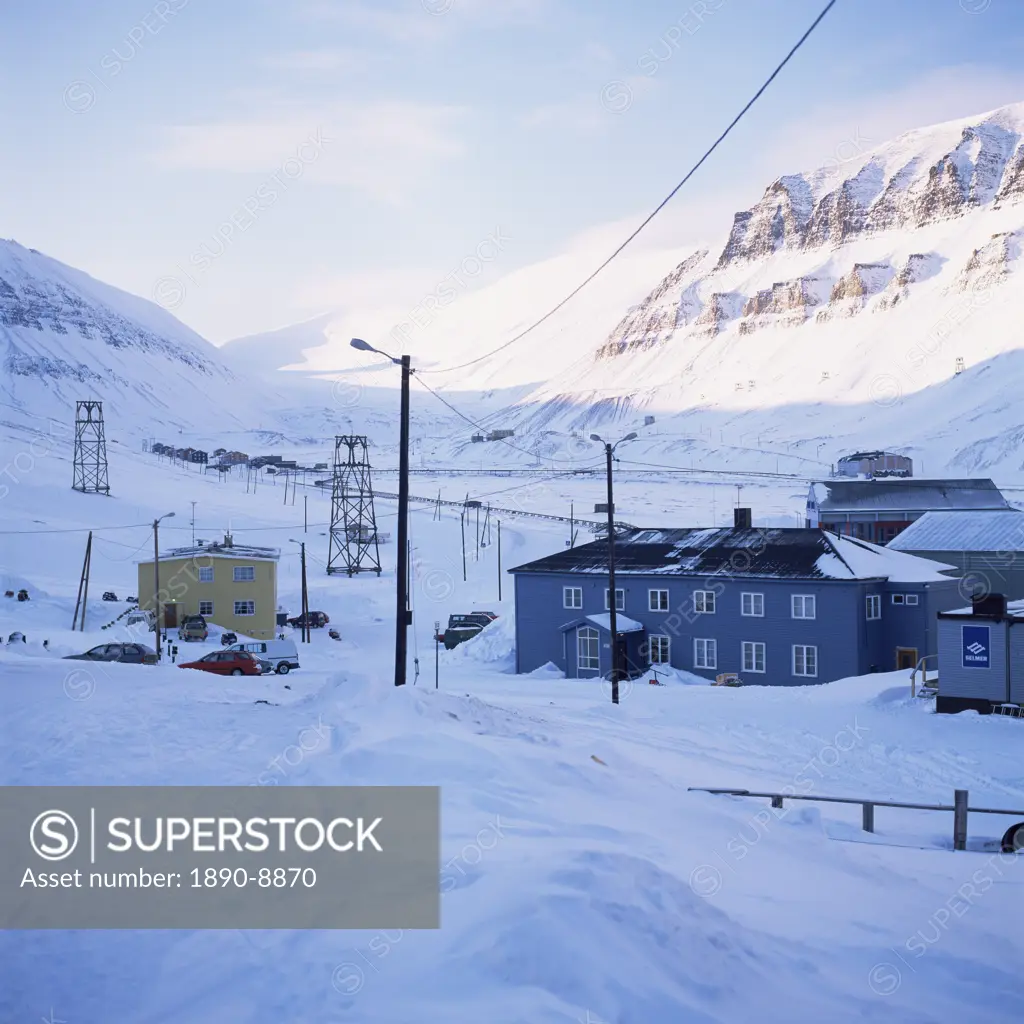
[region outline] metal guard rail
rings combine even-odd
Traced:
[[[688,787],[689,792],[704,792],[716,795],[728,795],[770,799],[773,808],[782,808],[784,799],[856,805],[862,806],[862,830],[874,834],[874,807],[887,807],[933,811],[952,811],[954,815],[954,829],[953,844],[954,850],[965,850],[967,838],[967,817],[969,812],[987,814],[1002,814],[1024,818],[1024,810],[968,807],[968,790],[954,790],[954,805],[925,804],[858,798],[847,798],[767,792],[756,792],[743,789],[696,787]]]

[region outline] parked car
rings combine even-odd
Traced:
[[[158,659],[155,650],[143,644],[135,643],[110,643],[97,646],[81,654],[66,656],[64,660],[78,660],[112,662],[135,664],[157,664]]]
[[[452,649],[461,643],[475,636],[484,628],[497,618],[496,613],[484,611],[450,615],[448,624],[445,631],[436,635],[435,639],[438,643],[443,643],[446,649]]]
[[[209,654],[193,662],[181,663],[179,667],[185,669],[194,669],[224,675],[240,676],[245,675],[261,675],[262,671],[258,659],[252,654],[242,651],[218,651]]]
[[[17,596],[17,600],[20,602],[28,601],[30,598],[27,589],[23,589],[18,590]]]
[[[181,641],[205,641],[208,636],[208,628],[205,618],[201,615],[188,615],[183,618],[179,627],[178,636]]]
[[[330,620],[327,614],[321,611],[309,611],[309,624],[311,628],[321,628],[327,625]],[[286,623],[293,628],[302,628],[306,622],[301,614],[300,616],[288,618]]]
[[[27,642],[24,634],[18,630],[10,634],[7,640],[8,645],[9,644],[20,642],[24,643]]]
[[[224,646],[228,646],[237,642],[237,635],[233,632],[224,632],[221,636],[221,644]]]
[[[111,591],[107,591],[102,594],[102,600],[109,602],[117,602],[118,600],[116,593]]]
[[[137,596],[127,596],[125,602],[131,604],[139,604]]]
[[[246,651],[267,662],[272,666],[272,670],[279,674],[287,674],[290,670],[299,668],[298,652],[295,643],[290,640],[270,640],[266,641],[248,641],[230,646],[229,651]]]
[[[126,619],[126,626],[145,625],[147,629],[152,630],[155,624],[156,618],[155,612],[149,609],[141,609],[137,608],[130,612]]]

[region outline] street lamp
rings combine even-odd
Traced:
[[[159,560],[158,527],[159,522],[167,518],[174,517],[175,513],[171,512],[155,519],[153,523],[154,537],[154,604],[156,619],[155,625],[156,643],[156,653],[158,662],[161,654],[160,630],[161,626],[161,611],[159,595],[160,590],[159,575]]]
[[[614,444],[604,441],[598,434],[591,434],[589,439],[605,445],[607,480],[608,551],[609,567],[609,606],[610,618],[612,703],[619,704],[619,663],[617,637],[617,616],[614,560],[615,556],[613,484],[612,464],[614,451],[621,444],[635,439],[638,435],[634,432],[627,435]]]
[[[301,642],[307,643],[311,642],[311,626],[308,605],[306,564],[305,543],[289,538],[289,542],[299,544],[301,552],[301,619],[302,623]]]
[[[395,686],[401,686],[406,684],[407,631],[411,621],[411,614],[408,608],[407,580],[408,562],[409,447],[409,385],[411,370],[411,357],[406,355],[396,358],[358,338],[353,338],[350,343],[353,348],[382,355],[393,363],[401,367],[400,442],[400,451],[397,537],[396,598]]]

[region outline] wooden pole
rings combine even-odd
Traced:
[[[959,851],[966,850],[967,836],[968,802],[968,791],[957,789],[954,793],[954,850]]]
[[[161,613],[159,595],[159,562],[158,539],[158,525],[159,519],[155,519],[153,524],[154,534],[154,606],[156,618],[155,627],[155,644],[158,663],[161,655]]]
[[[502,585],[501,548],[501,522],[499,518],[497,521],[497,561],[498,583],[498,600],[501,601],[502,597]]]
[[[74,613],[72,627],[72,632],[78,627],[79,611],[82,601],[83,589],[85,585],[91,549],[92,531],[90,531],[88,535],[87,543],[85,552]],[[84,621],[84,610],[82,617]]]
[[[307,643],[311,642],[308,599],[306,566],[305,545],[304,541],[301,545],[302,600],[301,598],[303,623],[302,636],[302,642]]]
[[[460,517],[461,523],[462,547],[463,577],[465,583],[467,580],[466,560],[465,541],[465,511],[463,510]]]

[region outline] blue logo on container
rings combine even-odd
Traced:
[[[964,668],[990,668],[990,626],[963,626],[962,631],[962,664]]]

